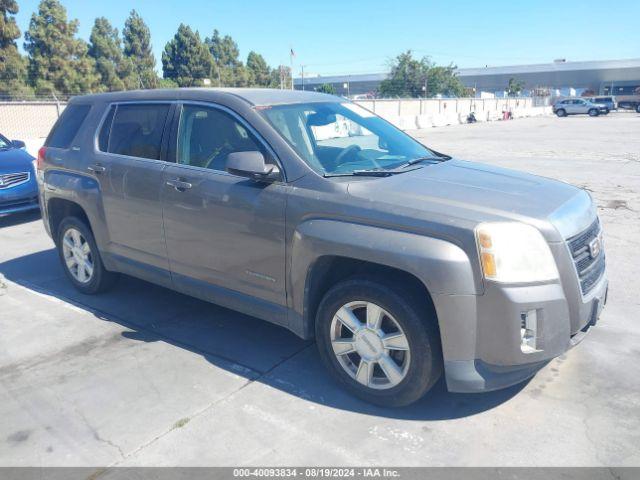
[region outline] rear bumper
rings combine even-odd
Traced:
[[[605,273],[587,299],[580,303],[578,324],[571,317],[569,303],[560,284],[519,287],[507,287],[493,286],[487,289],[484,295],[473,298],[469,296],[449,297],[448,301],[457,304],[439,308],[438,304],[443,298],[434,299],[440,320],[444,357],[445,374],[448,390],[454,392],[483,392],[505,388],[527,380],[554,358],[564,353],[579,343],[596,323],[606,301],[608,286],[608,281]],[[521,348],[521,313],[533,310],[537,311],[538,325],[535,351],[524,352]],[[468,315],[465,332],[460,331],[460,323],[454,330],[440,314],[455,311],[460,315]],[[456,343],[455,335],[459,338],[466,335],[462,342]]]

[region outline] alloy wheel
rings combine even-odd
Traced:
[[[93,257],[90,245],[80,231],[75,228],[70,228],[64,233],[62,244],[63,254],[66,267],[76,281],[80,283],[85,284],[90,282],[93,276],[94,268]]]
[[[395,387],[406,377],[410,363],[410,351],[408,339],[397,320],[388,312],[378,305],[365,301],[355,301],[343,305],[335,314],[331,322],[330,338],[333,351],[340,365],[348,375],[362,385],[370,388],[383,390]]]

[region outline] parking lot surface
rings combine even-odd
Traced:
[[[409,132],[435,149],[463,158],[524,170],[570,182],[588,189],[597,201],[604,228],[610,287],[609,302],[597,326],[578,347],[551,362],[530,381],[502,391],[482,394],[450,394],[441,381],[425,399],[407,408],[389,410],[371,406],[349,396],[334,384],[322,368],[313,345],[276,326],[130,278],[123,278],[112,292],[91,298],[75,292],[64,276],[51,242],[36,215],[0,218],[0,338],[0,466],[43,466],[180,465],[184,466],[287,465],[500,466],[640,466],[640,202],[640,114],[622,113],[605,117],[533,118],[486,124],[463,125]]]

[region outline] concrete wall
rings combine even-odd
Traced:
[[[390,100],[369,100],[355,102],[379,115],[400,128],[405,129],[418,129],[462,123],[466,123],[466,117],[473,111],[479,122],[499,120],[503,118],[503,112],[508,111],[512,113],[513,118],[518,118],[551,114],[551,107],[543,106],[534,106],[533,98],[501,98],[483,99],[462,98],[458,99],[412,99]]]
[[[355,102],[379,115],[403,130],[428,128],[461,123],[466,123],[467,114],[474,112],[478,122],[498,120],[502,119],[504,111],[511,111],[514,118],[551,114],[551,107],[534,106],[532,98],[508,98],[476,99],[462,98],[460,99],[436,99],[364,100]],[[30,153],[35,154],[65,105],[52,102],[0,102],[0,133],[9,138],[24,140]]]

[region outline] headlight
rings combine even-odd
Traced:
[[[484,277],[490,280],[507,283],[521,283],[553,280],[558,278],[558,272],[555,262],[548,245],[539,230],[532,226],[526,224],[513,222],[514,223],[482,223],[476,229],[476,236]]]

